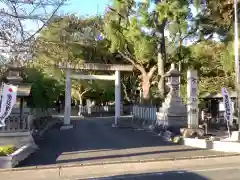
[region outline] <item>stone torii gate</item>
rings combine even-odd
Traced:
[[[67,63],[63,63],[58,65],[58,68],[63,69],[65,70],[66,78],[65,102],[64,119],[64,127],[63,125],[61,129],[69,129],[73,127],[71,124],[70,120],[71,114],[71,76],[75,79],[99,80],[114,80],[115,82],[115,120],[113,126],[114,127],[116,127],[118,123],[118,119],[120,118],[121,100],[121,94],[120,71],[133,71],[133,66],[131,65],[117,64],[109,64],[91,63],[87,63],[80,65],[76,65]],[[71,75],[71,71],[76,71],[79,70],[85,70],[106,71],[115,71],[115,75],[90,75],[80,74],[76,72],[73,72],[72,75]]]

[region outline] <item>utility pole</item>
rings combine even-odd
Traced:
[[[239,131],[240,131],[240,83],[239,60],[239,54],[238,50],[239,46],[238,31],[238,0],[234,0],[234,52],[235,70],[236,82],[237,100],[237,111]]]

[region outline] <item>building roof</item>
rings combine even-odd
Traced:
[[[214,98],[222,98],[222,94],[220,92],[218,93],[210,93],[208,92],[201,95],[201,97],[205,99]],[[236,98],[237,96],[237,95],[236,91],[228,91],[229,94],[231,98]]]

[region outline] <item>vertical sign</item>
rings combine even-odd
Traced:
[[[227,122],[227,126],[229,135],[229,137],[231,136],[229,124],[232,123],[233,117],[233,115],[232,102],[228,92],[226,88],[222,88],[221,91],[223,97],[224,109],[225,110],[224,113],[224,118]]]
[[[226,88],[222,88],[221,92],[223,97],[224,111],[224,119],[229,122],[232,123],[233,117],[233,113],[232,102],[228,92]]]
[[[198,112],[197,95],[197,78],[198,80],[197,71],[195,70],[188,70],[187,75],[187,101],[188,119],[188,128],[198,128]]]
[[[12,109],[16,102],[17,92],[17,86],[10,85],[6,84],[3,84],[2,97],[1,102],[0,119],[0,127],[4,127],[5,125],[5,121],[7,117],[11,114]]]

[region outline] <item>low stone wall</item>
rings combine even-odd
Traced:
[[[8,132],[0,133],[0,146],[9,145],[13,145],[18,148],[33,141],[32,134],[30,131],[25,131],[27,132]]]
[[[183,138],[182,144],[189,146],[200,148],[208,149],[216,151],[224,152],[235,153],[240,153],[240,144],[239,142],[223,141],[215,141],[203,139],[185,138]]]

